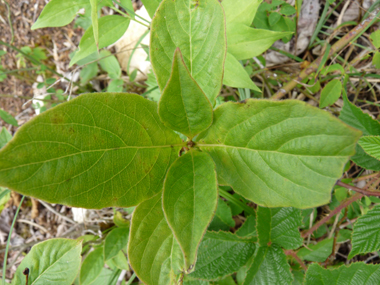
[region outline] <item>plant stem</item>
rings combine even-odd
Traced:
[[[284,252],[285,254],[293,257],[301,266],[305,271],[307,271],[307,267],[303,261],[297,256],[296,252],[295,252],[292,250],[284,250]]]
[[[136,278],[136,274],[134,272],[133,274],[126,284],[127,285],[133,284],[132,283],[135,278]]]
[[[133,18],[129,15],[123,12],[115,7],[109,7],[113,10],[119,13],[125,17],[129,18],[129,19],[134,21],[148,28],[149,30],[150,26],[140,21],[135,19],[136,18]]]
[[[327,58],[331,58],[334,54],[340,51],[352,41],[356,39],[358,35],[366,31],[372,24],[376,19],[380,11],[380,8],[377,8],[371,13],[369,17],[364,20],[358,25],[332,46],[328,55]],[[306,68],[302,70],[300,74],[296,77],[291,80],[282,88],[278,90],[276,94],[271,97],[271,99],[280,99],[293,89],[300,82],[311,74],[317,70],[322,61],[324,54],[322,54],[312,63]]]
[[[350,190],[352,190],[356,192],[360,193],[367,196],[380,196],[380,192],[370,191],[360,188],[353,186],[350,185],[340,181],[339,181],[335,184],[341,186]]]
[[[14,217],[12,223],[8,236],[6,248],[4,256],[3,267],[3,275],[2,279],[3,285],[6,285],[5,281],[6,269],[7,259],[8,255],[8,251],[10,244],[11,237],[16,220],[20,209],[25,197],[26,196],[22,196],[20,203],[17,209]]]
[[[251,214],[251,215],[255,215],[255,210],[244,203],[242,202],[238,199],[226,191],[220,188],[219,187],[219,192],[220,196],[221,196],[237,206],[238,206],[244,209],[244,211],[245,211]]]

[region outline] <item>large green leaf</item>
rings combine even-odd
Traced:
[[[187,273],[193,271],[196,260],[198,247],[208,226],[214,215],[217,206],[218,196],[218,188],[214,162],[207,153],[191,150],[175,161],[170,168],[165,179],[163,194],[163,208],[167,221],[175,236],[184,254]]]
[[[104,260],[106,261],[116,256],[122,249],[126,247],[128,242],[129,228],[116,228],[111,231],[111,232],[107,234],[104,245]]]
[[[95,249],[87,255],[81,267],[80,276],[80,284],[83,285],[89,285],[93,283],[101,273],[104,265],[104,254],[103,247],[100,247]]]
[[[225,62],[224,71],[223,84],[224,84],[231,87],[240,88],[247,88],[260,92],[262,91],[256,86],[247,73],[244,68],[240,63],[234,56],[227,52],[227,54]]]
[[[359,217],[353,228],[352,241],[352,248],[350,253],[348,257],[350,259],[359,254],[372,252],[380,249],[380,205],[377,205],[363,216]]]
[[[167,223],[162,210],[161,192],[155,196],[137,206],[133,214],[131,226],[130,238],[128,246],[128,257],[131,265],[139,279],[147,285],[166,285],[174,283],[173,278],[177,279],[178,275],[185,270],[184,262],[182,252]]]
[[[27,267],[29,270],[29,284],[40,285],[48,284],[69,285],[73,282],[79,270],[81,261],[81,241],[65,239],[51,239],[33,246],[31,250],[21,263],[17,269],[12,283],[13,285],[25,284],[25,276],[23,272]]]
[[[212,124],[213,109],[210,102],[199,86],[191,76],[183,60],[179,47],[175,52],[173,62],[172,70],[170,78],[160,98],[158,112],[162,122],[168,127],[191,138],[208,128]]]
[[[302,225],[301,211],[294,208],[269,208],[259,207],[257,213],[257,229],[260,245],[263,246],[274,243],[286,249],[292,249],[297,248],[302,245],[302,239],[298,228]]]
[[[286,257],[282,249],[274,245],[275,246],[270,246],[260,247],[257,251],[252,264],[248,271],[243,285],[264,284],[289,284],[293,281],[293,277],[290,271],[290,267],[286,260]]]
[[[378,160],[380,160],[380,136],[365,136],[361,138],[360,137],[359,144],[363,149],[365,152]]]
[[[276,41],[292,33],[288,32],[278,32],[261,29],[255,29],[243,24],[237,23],[232,23],[227,25],[228,52],[235,56],[239,60],[251,58],[257,56],[261,54],[265,51]]]
[[[31,29],[33,30],[35,29],[47,27],[57,27],[64,26],[70,23],[74,18],[77,12],[82,8],[86,8],[86,9],[90,8],[90,4],[89,0],[64,0],[66,1],[58,0],[51,0],[44,8],[39,17],[37,21],[33,25]]]
[[[218,0],[197,1],[189,0],[164,0],[160,5],[152,21],[151,36],[151,44],[150,49],[152,65],[155,72],[160,89],[163,90],[167,83],[171,73],[172,61],[174,53],[177,47],[181,48],[182,55],[191,75],[199,85],[212,104],[219,93],[222,83],[224,61],[226,54],[226,45],[225,22],[223,9]]]
[[[209,129],[198,136],[197,146],[202,150],[209,153],[216,164],[219,184],[231,185],[236,192],[260,205],[268,207],[287,207],[308,208],[318,206],[329,202],[332,188],[336,181],[340,177],[348,157],[354,153],[355,144],[361,134],[326,112],[296,100],[279,101],[261,100],[248,100],[246,104],[229,102],[221,105],[215,110],[213,124]]]
[[[102,208],[112,206],[126,207],[136,205],[161,191],[167,170],[181,148],[181,140],[176,134],[161,124],[157,112],[157,104],[134,94],[93,93],[84,95],[44,112],[21,127],[12,140],[0,152],[0,185],[21,193],[51,202],[88,208]]]
[[[70,62],[70,66],[76,63],[80,60],[88,56],[97,51],[98,47],[100,49],[110,45],[114,43],[123,36],[129,25],[131,19],[120,16],[114,15],[108,15],[100,18],[98,22],[99,36],[99,40],[97,45],[94,37],[93,26],[87,29],[82,37],[79,45],[79,49],[71,60]]]
[[[372,118],[369,114],[364,113],[361,109],[357,107],[348,100],[347,96],[343,96],[344,103],[343,108],[340,114],[339,118],[346,123],[351,126],[363,132],[363,136],[374,135],[380,135],[380,123]],[[351,159],[358,165],[364,168],[372,170],[380,170],[380,162],[376,159],[365,153],[361,146],[357,145],[356,149],[356,153]]]
[[[351,284],[370,285],[379,284],[380,280],[380,265],[375,265],[358,262],[359,263],[354,263],[349,266],[342,266],[336,269],[325,269],[318,264],[314,264],[310,265],[306,273],[306,285],[344,285]]]
[[[249,26],[252,24],[254,18],[258,8],[262,0],[223,0],[222,4],[224,8],[225,12],[227,25],[231,23],[240,23]]]
[[[200,246],[195,271],[189,275],[190,277],[208,280],[214,280],[231,274],[237,271],[241,267],[245,265],[256,249],[255,239],[243,239],[229,232],[224,232],[220,231],[218,232],[207,232]]]

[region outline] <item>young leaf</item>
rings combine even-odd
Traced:
[[[370,285],[374,284],[378,284],[380,279],[380,265],[375,265],[358,262],[359,263],[354,263],[348,266],[341,266],[336,269],[325,269],[318,264],[314,264],[310,265],[306,273],[306,285],[312,285],[351,284]]]
[[[113,55],[107,50],[102,50],[100,53],[100,58],[102,58],[99,62],[100,65],[103,70],[106,71],[111,79],[119,79],[121,75],[121,70],[120,65],[116,57]]]
[[[216,209],[218,197],[218,189],[215,169],[215,165],[210,156],[206,153],[191,150],[177,159],[170,168],[165,179],[162,200],[163,198],[163,210],[168,223],[184,254],[187,273],[193,271],[199,245],[207,228],[213,217]]]
[[[252,264],[248,271],[243,285],[264,284],[289,284],[293,281],[293,277],[290,271],[290,267],[286,260],[286,257],[282,249],[276,246],[265,246],[259,248],[255,256]]]
[[[349,259],[353,258],[357,254],[367,253],[379,250],[380,248],[380,226],[379,228],[380,220],[380,205],[376,205],[373,209],[369,211],[363,216],[359,217],[353,228],[352,241],[352,248],[348,258]]]
[[[77,12],[82,8],[86,9],[90,8],[90,4],[88,0],[64,0],[66,1],[58,0],[51,0],[44,8],[40,15],[38,19],[31,28],[33,30],[40,28],[49,27],[59,27],[64,26],[70,23],[74,19]]]
[[[370,37],[374,46],[375,46],[376,49],[380,48],[380,31],[378,30],[374,31],[376,32],[371,33]]]
[[[372,118],[370,115],[365,113],[359,108],[350,102],[346,96],[343,96],[344,104],[341,112],[339,118],[346,123],[351,126],[363,132],[363,136],[374,135],[380,135],[380,123]],[[366,153],[364,151],[360,145],[356,145],[356,154],[350,159],[358,165],[366,169],[375,170],[380,170],[380,161],[372,157]]]
[[[121,250],[127,246],[129,233],[129,228],[116,228],[111,231],[106,237],[104,245],[104,260],[106,261],[116,256]]]
[[[250,26],[252,23],[258,8],[262,0],[222,0],[222,4],[225,11],[227,25],[230,23],[239,23]]]
[[[118,40],[124,34],[128,27],[131,19],[120,16],[114,15],[108,15],[100,18],[98,22],[99,30],[99,41],[98,48],[100,49],[112,44]],[[77,51],[73,57],[70,62],[70,66],[76,63],[80,60],[88,56],[97,51],[97,47],[95,39],[94,40],[93,26],[86,30],[86,31],[81,39],[79,46],[79,51]]]
[[[220,198],[219,197],[217,208],[215,214],[224,224],[229,225],[227,226],[231,228],[235,227],[235,222],[233,218],[232,217],[231,209],[230,208],[226,203],[225,201]]]
[[[256,246],[254,239],[243,239],[229,232],[224,232],[220,231],[218,232],[207,232],[199,248],[198,257],[194,272],[189,275],[189,277],[197,278],[205,280],[215,280],[229,275],[237,271],[241,267],[246,264],[249,259],[254,254]]]
[[[83,262],[80,273],[80,284],[83,285],[87,285],[92,284],[92,283],[100,274],[104,265],[104,262],[103,247],[100,247],[95,249],[87,255],[87,256]]]
[[[331,190],[337,179],[341,177],[342,170],[349,156],[353,154],[356,142],[360,136],[360,132],[351,128],[326,112],[296,100],[281,101],[277,102],[268,100],[248,100],[245,104],[229,102],[221,105],[215,110],[213,124],[209,129],[198,136],[197,146],[202,150],[209,153],[216,164],[219,184],[230,185],[238,194],[260,205],[267,207],[286,207],[309,208],[329,203]]]
[[[380,52],[375,52],[374,56],[373,57],[372,64],[378,69],[380,69]]]
[[[334,79],[329,82],[323,89],[321,93],[320,103],[319,106],[320,108],[324,108],[333,104],[338,100],[341,95],[342,89],[342,84],[340,80],[336,79]]]
[[[4,147],[12,138],[12,136],[5,127],[2,127],[0,133],[0,149]]]
[[[29,270],[29,284],[55,284],[70,285],[74,280],[79,270],[81,261],[81,250],[82,246],[81,241],[65,239],[51,239],[40,243],[32,247],[31,251],[27,255],[18,267],[15,274],[12,284],[16,285],[21,284],[25,284],[25,276],[23,272],[27,267]]]
[[[269,208],[259,207],[257,213],[257,229],[260,245],[265,246],[269,244],[276,244],[286,249],[295,249],[302,245],[302,239],[298,228],[302,225],[302,219],[300,210],[293,208]]]
[[[260,29],[255,29],[245,25],[238,23],[232,23],[227,26],[228,51],[239,60],[246,59],[257,56],[261,54],[265,51],[276,41],[282,38],[287,35],[292,34],[289,32],[279,32]]]
[[[225,62],[224,71],[223,84],[224,84],[231,87],[240,88],[247,88],[260,92],[262,91],[256,86],[247,73],[244,68],[240,63],[234,56],[227,52],[227,54]]]
[[[365,137],[361,137],[358,143],[362,147],[365,152],[378,160],[380,160],[380,136],[363,136]]]
[[[97,49],[99,49],[99,37],[98,18],[98,0],[90,0],[91,6],[91,17],[93,33],[94,38]]]
[[[123,251],[118,251],[118,253],[113,258],[108,260],[106,263],[109,266],[114,268],[118,268],[122,270],[130,270],[129,266],[128,261]]]
[[[153,18],[154,15],[161,1],[162,0],[141,0],[141,1],[149,14],[150,18]]]
[[[0,110],[0,114],[1,120],[2,118],[5,122],[14,126],[18,126],[18,123],[16,119],[11,115],[7,112],[1,109]]]
[[[147,285],[163,285],[172,284],[171,281],[183,271],[185,267],[181,250],[172,233],[167,223],[162,210],[162,206],[161,193],[145,201],[136,207],[132,218],[130,238],[128,245],[128,257],[131,265],[139,279]]]
[[[185,63],[189,70],[191,75],[209,99],[213,105],[222,85],[223,69],[226,52],[226,41],[224,12],[218,0],[198,1],[190,1],[192,0],[181,1],[163,0],[158,9],[152,21],[150,50],[153,69],[156,75],[159,87],[162,91],[167,83],[171,73],[172,61],[174,53],[178,46],[181,50]]]
[[[329,238],[331,239],[325,239],[313,245],[309,244],[307,248],[305,247],[301,249],[297,252],[297,256],[298,256],[303,260],[318,262],[324,262],[331,255],[333,247],[333,238]]]
[[[236,235],[237,235],[240,237],[253,237],[257,236],[256,221],[256,216],[254,215],[249,215],[243,225],[236,231]]]
[[[166,172],[182,146],[181,139],[174,133],[161,124],[157,112],[157,104],[134,94],[94,93],[80,96],[66,103],[61,104],[43,113],[22,126],[11,141],[0,152],[0,184],[15,191],[54,203],[89,208],[102,208],[111,206],[128,207],[135,205],[161,191]]]
[[[158,113],[164,125],[191,138],[208,128],[212,124],[213,109],[210,102],[197,83],[190,74],[183,60],[181,52],[179,48],[177,48],[174,55],[172,70],[168,83],[163,91],[159,102]]]

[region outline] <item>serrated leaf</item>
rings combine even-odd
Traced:
[[[5,127],[2,127],[0,133],[0,149],[4,147],[12,138],[12,136]]]
[[[98,22],[99,32],[99,41],[98,48],[100,49],[110,45],[114,43],[119,39],[120,39],[127,29],[131,19],[120,16],[114,15],[108,15],[100,18]],[[79,46],[79,51],[77,51],[73,57],[70,62],[70,67],[77,62],[82,59],[88,56],[97,51],[97,46],[94,38],[93,27],[92,25],[84,34],[81,39]]]
[[[353,154],[356,142],[360,136],[360,132],[354,130],[326,112],[296,100],[290,100],[277,102],[268,100],[251,100],[244,104],[228,102],[219,106],[214,112],[214,120],[212,126],[206,131],[198,136],[197,146],[202,150],[209,153],[216,164],[219,183],[230,186],[240,195],[260,205],[268,207],[286,207],[309,208],[325,204],[330,201],[331,191],[337,179],[341,177],[342,170],[349,156]]]
[[[239,23],[251,26],[252,23],[258,8],[262,0],[223,0],[222,3],[226,16],[226,21],[227,25],[230,23]]]
[[[269,244],[276,244],[286,249],[295,249],[302,245],[302,239],[298,228],[302,225],[302,219],[300,210],[293,208],[269,208],[259,207],[257,213],[257,231],[260,245],[265,246]]]
[[[368,253],[376,251],[380,249],[380,205],[376,205],[374,208],[369,211],[364,215],[358,218],[358,219],[354,225],[352,237],[352,248],[350,253],[347,259],[350,259],[359,254]]]
[[[254,215],[249,215],[243,225],[236,231],[236,235],[237,235],[240,237],[252,237],[257,236],[256,221],[256,216]]]
[[[18,126],[18,123],[16,119],[11,115],[7,112],[1,109],[0,110],[0,118],[4,120],[5,122],[14,126]]]
[[[338,100],[341,95],[342,89],[342,84],[340,80],[336,79],[332,80],[322,89],[319,107],[324,108],[333,104]]]
[[[185,63],[189,70],[191,75],[209,99],[212,105],[221,88],[222,84],[224,62],[226,54],[226,46],[225,23],[223,9],[218,0],[200,1],[184,0],[180,1],[164,0],[160,5],[152,21],[150,54],[151,53],[152,66],[157,78],[158,84],[161,90],[163,90],[169,79],[171,73],[172,61],[174,53],[178,46],[181,50]]]
[[[29,268],[29,284],[51,284],[70,285],[74,280],[79,270],[81,261],[81,251],[82,245],[81,241],[65,239],[51,239],[40,243],[32,247],[31,251],[26,256],[18,267],[12,281],[13,285],[25,284],[25,276],[23,272],[25,268]]]
[[[130,240],[128,246],[128,257],[131,265],[139,279],[146,284],[151,285],[165,285],[172,284],[171,281],[185,269],[182,252],[167,223],[162,210],[161,192],[157,195],[143,202],[137,206],[133,214],[131,226]]]
[[[246,59],[257,56],[261,54],[265,51],[276,41],[292,33],[288,32],[279,32],[260,29],[255,29],[243,24],[237,23],[232,23],[227,26],[228,52],[231,53],[238,60]]]
[[[257,251],[252,264],[248,271],[243,285],[264,284],[289,284],[293,281],[293,277],[290,271],[290,267],[286,260],[286,257],[282,249],[276,246],[264,247],[259,247],[258,251]]]
[[[354,284],[367,285],[378,284],[380,279],[380,265],[375,265],[358,262],[359,263],[354,263],[349,266],[341,266],[336,269],[325,269],[320,266],[321,265],[315,264],[310,265],[306,273],[306,285],[339,285]]]
[[[111,232],[107,234],[104,245],[104,260],[106,261],[116,256],[121,250],[127,246],[129,233],[129,228],[116,228],[111,231]]]
[[[104,262],[103,247],[100,247],[93,250],[93,251],[89,253],[83,262],[80,273],[80,284],[83,285],[87,285],[92,284],[93,280],[94,282],[100,274],[104,265]]]
[[[180,49],[179,48],[175,50],[171,74],[166,86],[163,91],[159,102],[158,113],[164,125],[191,138],[208,128],[212,124],[213,110],[212,105],[197,83],[192,77],[184,62]]]
[[[199,245],[207,228],[213,217],[216,209],[218,197],[218,190],[214,163],[209,155],[205,153],[192,150],[177,159],[170,168],[165,179],[162,200],[163,198],[163,209],[166,219],[184,254],[187,273],[193,271]]]
[[[351,126],[363,132],[363,136],[374,135],[380,135],[380,123],[372,118],[370,115],[365,113],[359,108],[350,102],[346,96],[343,96],[344,105],[340,114],[339,118],[346,123]],[[380,170],[380,162],[376,159],[365,153],[363,149],[358,144],[356,147],[356,154],[350,159],[358,165],[366,169],[375,170]]]
[[[231,54],[227,52],[227,54],[225,62],[224,71],[223,84],[231,87],[240,88],[247,88],[260,92],[262,91],[256,86],[247,73],[244,68],[236,58]]]
[[[359,144],[363,149],[366,153],[375,158],[378,160],[380,160],[380,136],[364,136],[359,139]]]
[[[70,23],[74,19],[77,12],[82,8],[90,8],[90,4],[88,0],[64,0],[66,1],[58,0],[51,0],[44,8],[40,15],[38,19],[31,28],[33,30],[40,28],[49,27],[59,27],[64,26]]]
[[[157,112],[157,104],[134,94],[93,93],[80,96],[66,103],[61,104],[43,113],[22,126],[11,141],[0,152],[0,184],[15,191],[54,203],[88,208],[121,207],[129,207],[137,204],[161,191],[167,169],[175,159],[182,145],[181,138],[161,124]]]
[[[246,264],[249,259],[254,253],[256,246],[254,239],[243,239],[229,232],[224,232],[220,231],[218,232],[207,232],[199,248],[198,259],[195,267],[195,271],[189,275],[189,277],[210,280],[215,280],[229,275],[237,271],[241,267]]]

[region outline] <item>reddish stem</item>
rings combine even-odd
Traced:
[[[380,196],[380,192],[370,191],[360,188],[353,186],[350,185],[340,181],[339,180],[336,184],[345,188],[349,189],[367,196]]]
[[[296,252],[295,252],[292,250],[284,250],[284,252],[285,254],[293,257],[301,266],[305,271],[307,271],[307,267],[303,261],[297,256]]]

